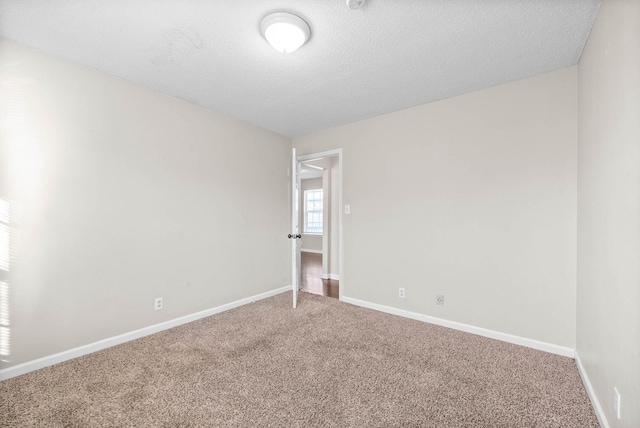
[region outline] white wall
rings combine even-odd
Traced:
[[[15,259],[10,272],[11,354],[3,368],[206,309],[290,284],[288,192],[287,168],[290,161],[290,140],[281,136],[63,60],[56,59],[4,39],[0,43],[1,196],[12,201],[14,210],[13,234]],[[165,309],[153,311],[153,299],[163,296]]]
[[[577,301],[577,352],[610,427],[640,427],[640,0],[604,0],[579,63],[578,180],[578,278]],[[622,419],[618,420],[613,411],[613,390],[615,386],[621,394]]]
[[[307,250],[322,251],[323,243],[323,235],[313,235],[304,233],[304,191],[318,189],[323,189],[323,182],[322,178],[315,178],[313,179],[309,179],[301,180],[300,205],[299,214],[300,212],[300,223],[302,232],[302,242],[301,246],[302,250]]]
[[[575,67],[382,116],[293,139],[300,156],[337,148],[343,148],[343,203],[351,205],[352,214],[343,216],[344,244],[344,296],[447,319],[571,348],[575,347],[577,71]],[[435,306],[435,294],[445,294],[445,306]],[[406,288],[406,299],[398,298],[398,287]]]

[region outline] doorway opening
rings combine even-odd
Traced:
[[[300,191],[298,201],[299,224],[302,235],[300,253],[300,289],[310,293],[335,298],[341,298],[341,289],[340,276],[342,252],[341,237],[341,214],[340,209],[342,205],[341,184],[341,150],[333,151],[298,157],[300,182]]]

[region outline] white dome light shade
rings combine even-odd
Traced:
[[[287,13],[275,13],[265,17],[261,24],[261,30],[266,40],[277,50],[284,53],[290,53],[295,51],[307,41],[310,35],[310,29],[307,23],[297,16]]]

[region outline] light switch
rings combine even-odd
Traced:
[[[351,205],[345,205],[344,208],[344,214],[350,214],[351,211],[350,206]]]

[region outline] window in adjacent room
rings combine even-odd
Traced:
[[[323,232],[323,189],[304,190],[304,233],[309,234],[317,234],[321,235]]]

